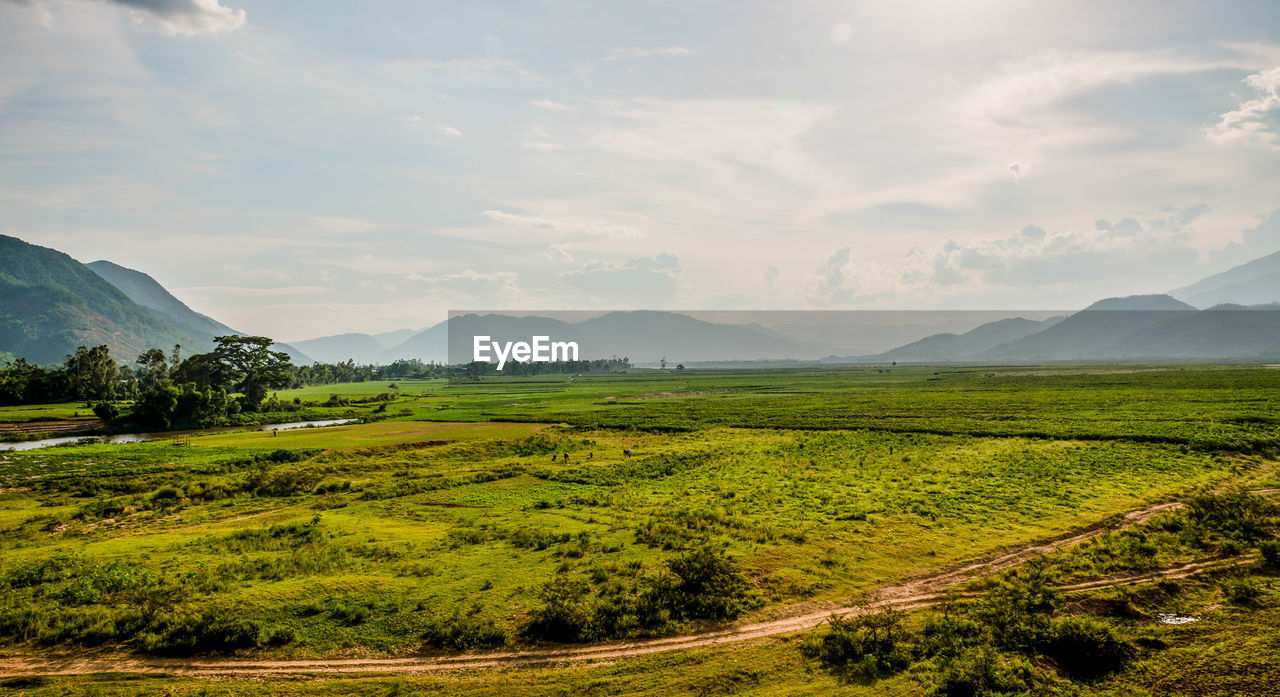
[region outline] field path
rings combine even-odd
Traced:
[[[71,675],[111,673],[259,676],[322,673],[428,673],[604,661],[670,651],[714,647],[793,633],[821,626],[832,615],[849,616],[890,608],[912,611],[941,603],[950,589],[989,574],[1009,569],[1046,553],[1067,549],[1107,532],[1137,524],[1161,513],[1182,507],[1181,502],[1167,502],[1126,513],[1117,523],[1095,525],[1054,539],[943,571],[879,588],[860,604],[824,607],[789,616],[734,627],[679,636],[579,646],[471,654],[380,658],[354,658],[275,660],[203,658],[158,658],[124,655],[82,654],[0,657],[0,677]],[[1247,556],[1181,565],[1146,573],[1074,583],[1059,587],[1067,593],[1083,592],[1115,586],[1134,586],[1168,578],[1185,578],[1250,562]],[[1280,489],[1264,489],[1251,492],[1260,495],[1280,494]]]

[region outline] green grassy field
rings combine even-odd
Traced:
[[[90,421],[96,418],[93,413],[91,407],[81,402],[68,402],[70,403],[9,406],[0,407],[0,422],[17,423],[45,420],[77,420]]]
[[[1243,367],[1112,368],[694,371],[499,379],[450,385],[442,381],[401,381],[395,399],[374,423],[280,432],[231,432],[139,444],[71,446],[0,455],[0,650],[10,654],[104,650],[157,653],[211,650],[284,657],[410,653],[536,644],[527,627],[553,588],[577,587],[610,603],[640,594],[690,550],[708,547],[725,552],[750,587],[740,620],[774,617],[800,606],[850,601],[879,586],[1106,520],[1141,505],[1177,498],[1199,487],[1275,483],[1274,457],[1280,444],[1280,372]],[[340,678],[258,685],[270,695],[439,690],[453,694],[730,694],[921,694],[923,683],[902,672],[868,684],[836,681],[786,639],[631,659],[616,664],[430,677]],[[156,687],[156,679],[105,677],[34,680],[27,690],[128,694]],[[595,638],[641,636],[694,630],[710,621],[676,614],[660,623],[616,621]],[[281,392],[280,399],[367,398],[388,390],[382,381]],[[249,694],[254,683],[189,681],[174,693]],[[1062,562],[1063,579],[1109,572],[1109,561],[1076,555]],[[1146,656],[1105,688],[1121,694],[1167,658]],[[190,635],[214,617],[243,619],[232,640]],[[1200,553],[1152,533],[1160,561],[1185,561]],[[1264,600],[1255,614],[1235,613],[1222,622],[1257,624],[1275,603]],[[1188,642],[1225,641],[1206,631]]]

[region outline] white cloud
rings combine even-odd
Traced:
[[[463,135],[461,131],[451,126],[443,124],[435,124],[432,128],[432,130],[438,138],[443,139],[451,140],[459,138]],[[416,114],[404,117],[404,120],[416,126],[423,125],[425,121],[422,116]],[[438,139],[437,142],[442,142]]]
[[[625,306],[650,308],[663,306],[673,301],[681,284],[680,278],[681,270],[679,260],[676,256],[668,253],[662,253],[652,257],[632,258],[623,263],[593,261],[576,270],[560,273],[559,277],[564,283],[588,294],[581,306],[606,306],[611,303],[617,303]]]
[[[518,284],[518,273],[509,271],[491,272],[481,272],[468,268],[459,272],[438,274],[409,273],[405,279],[424,289],[434,298],[441,302],[457,307],[472,306],[512,307],[519,304],[524,295]]]
[[[377,67],[376,71],[380,74],[408,81],[421,77],[444,77],[467,83],[505,82],[510,80],[537,81],[539,77],[512,60],[500,58],[458,58],[446,60],[404,60],[384,62]]]
[[[547,99],[531,100],[530,104],[535,107],[543,110],[560,112],[573,110],[572,106]]]
[[[1027,57],[1005,62],[997,76],[980,83],[958,102],[959,111],[970,116],[1001,121],[1034,118],[1041,110],[1060,103],[1070,97],[1109,85],[1130,83],[1153,76],[1187,74],[1217,69],[1246,67],[1252,63],[1246,59],[1228,60],[1191,59],[1161,52],[1101,51],[1044,51]]]
[[[625,59],[633,59],[655,57],[674,57],[687,56],[693,53],[691,49],[683,46],[666,46],[653,48],[617,48],[604,58],[605,61],[615,61]]]
[[[1206,136],[1210,141],[1220,144],[1238,144],[1280,151],[1280,135],[1277,131],[1280,121],[1276,112],[1280,111],[1280,66],[1247,76],[1243,82],[1254,90],[1255,96],[1240,103],[1239,108],[1222,114],[1218,123],[1205,129]]]
[[[522,147],[531,150],[542,152],[551,152],[563,150],[564,146],[558,143],[545,140],[527,140],[522,142]]]
[[[361,219],[337,216],[309,216],[309,222],[322,231],[330,234],[347,235],[355,235],[368,233],[385,227],[383,224]]]
[[[316,294],[328,292],[329,288],[321,286],[305,285],[270,288],[218,285],[208,285],[204,286],[192,286],[174,289],[176,292],[205,295],[212,294],[246,296],[286,296]]]
[[[628,226],[573,219],[551,218],[511,213],[491,209],[482,211],[484,217],[499,223],[529,228],[594,237],[617,238],[637,237],[642,233]]]
[[[110,0],[128,7],[135,22],[165,35],[189,36],[207,33],[220,33],[239,29],[246,24],[246,12],[242,9],[231,9],[220,4],[218,0]]]
[[[187,36],[222,33],[239,29],[246,24],[246,12],[242,9],[235,9],[224,6],[217,0],[107,0],[108,4],[112,4],[127,8],[135,24],[165,35],[178,36]],[[54,20],[49,8],[50,0],[18,0],[19,4],[29,5],[35,9],[37,22],[46,27],[53,26]]]

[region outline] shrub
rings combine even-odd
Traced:
[[[668,562],[668,566],[676,580],[672,589],[675,596],[676,609],[683,617],[706,619],[733,619],[745,612],[760,606],[762,601],[752,588],[733,559],[709,546],[703,546],[681,554]]]
[[[903,632],[898,630],[902,617],[902,612],[890,611],[847,619],[833,615],[828,621],[828,631],[822,637],[805,645],[804,652],[819,660],[824,667],[843,678],[869,680],[892,674],[904,668],[910,663],[912,651]]]
[[[120,416],[120,410],[113,404],[109,402],[100,402],[95,404],[92,409],[96,417],[109,424]]]
[[[1119,637],[1112,627],[1092,618],[1072,616],[1058,619],[1053,623],[1050,635],[1043,648],[1045,654],[1055,659],[1064,672],[1081,677],[1096,677],[1113,672],[1121,668],[1134,657],[1136,650],[1133,645]]]
[[[1035,685],[1035,674],[1030,664],[1024,660],[1011,660],[1003,657],[988,645],[969,649],[957,656],[942,663],[928,692],[931,696],[948,697],[981,697],[991,695],[1025,692]]]
[[[331,609],[329,614],[335,620],[344,624],[353,626],[363,623],[368,620],[371,615],[371,610],[367,605],[357,602],[344,602],[336,605]]]
[[[475,616],[456,613],[446,618],[436,618],[431,621],[423,635],[423,640],[435,647],[463,650],[482,648],[493,648],[505,645],[510,640],[506,629],[494,623],[492,619],[482,619]]]
[[[183,491],[177,487],[169,486],[164,486],[156,490],[152,495],[152,500],[163,501],[173,501],[183,498]]]
[[[1263,565],[1268,568],[1280,570],[1280,540],[1273,539],[1262,542],[1259,546],[1259,550],[1262,558]]]
[[[1242,491],[1223,494],[1206,494],[1194,497],[1187,503],[1187,516],[1197,525],[1217,532],[1230,539],[1247,542],[1267,537],[1266,527],[1269,515],[1275,510],[1272,504],[1262,497]]]
[[[234,617],[231,612],[205,611],[201,613],[176,612],[160,619],[143,639],[144,648],[155,653],[184,654],[211,651],[226,651],[260,646],[261,627],[252,620]]]
[[[523,631],[529,638],[565,642],[583,641],[590,636],[591,618],[585,599],[589,590],[587,583],[561,574],[545,584],[539,591],[537,596],[542,605],[534,609]]]
[[[1256,582],[1246,577],[1230,577],[1220,581],[1219,586],[1227,600],[1233,604],[1244,606],[1256,606],[1261,598],[1262,590]]]
[[[1048,585],[1048,580],[1043,563],[1035,560],[984,594],[973,614],[975,618],[989,626],[996,646],[1000,648],[1031,653],[1050,633],[1050,616],[1060,603],[1059,593]]]

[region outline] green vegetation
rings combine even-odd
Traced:
[[[300,431],[219,433],[128,445],[79,445],[0,455],[0,642],[10,654],[93,649],[161,655],[235,652],[274,657],[467,650],[666,635],[776,615],[797,604],[846,603],[879,586],[1110,519],[1147,504],[1179,498],[1188,504],[984,584],[932,614],[868,616],[836,622],[804,643],[787,639],[554,671],[270,684],[267,693],[419,689],[488,695],[528,684],[569,692],[606,679],[619,693],[912,694],[1115,685],[1164,660],[1137,622],[1221,599],[1235,623],[1273,610],[1276,510],[1266,499],[1224,489],[1272,484],[1280,427],[1274,417],[1279,371],[1244,368],[1063,369],[686,371],[516,377],[450,384],[437,380],[381,381],[279,391],[262,404],[330,403],[366,414],[387,405],[377,422]],[[1080,602],[1060,584],[1235,557],[1249,559],[1246,570],[1221,570],[1172,594]],[[90,685],[108,695],[144,688],[148,680],[69,678],[32,685],[32,691]],[[250,688],[232,680],[216,687],[228,695]]]
[[[1150,635],[1153,616],[1175,617],[1192,611],[1181,582],[1169,579],[1147,593],[1122,587],[1076,602],[1056,586],[1088,569],[1092,578],[1118,578],[1169,566],[1168,557],[1175,551],[1187,555],[1183,561],[1248,558],[1255,548],[1274,549],[1280,525],[1280,507],[1246,492],[1194,495],[1184,510],[1163,515],[1132,530],[1108,534],[1075,549],[1035,560],[1001,578],[982,580],[974,585],[985,589],[975,598],[948,597],[934,610],[905,623],[903,614],[892,610],[845,619],[833,616],[826,631],[810,637],[803,650],[840,680],[870,682],[905,671],[910,673],[928,695],[1016,694],[1071,691],[1073,680],[1091,682],[1120,673],[1143,654],[1152,655],[1166,645]],[[1264,555],[1261,564],[1224,565],[1224,572],[1208,575],[1199,586],[1201,592],[1211,588],[1233,607],[1257,609],[1271,596],[1271,564]]]

